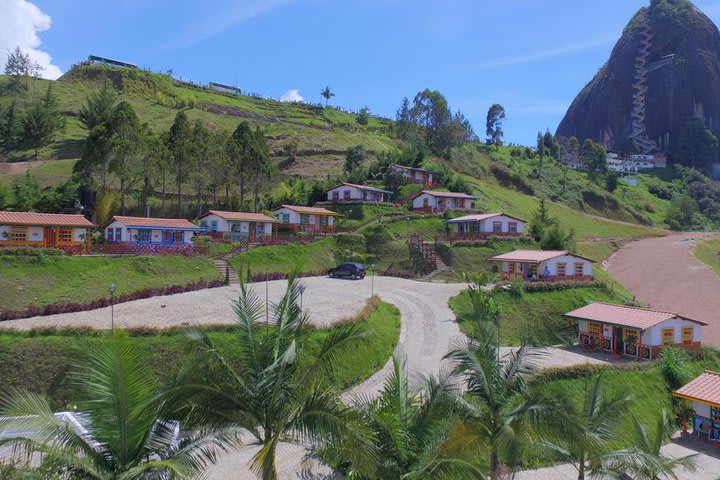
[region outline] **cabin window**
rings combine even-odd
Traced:
[[[23,242],[27,241],[27,227],[18,227],[14,226],[10,228],[9,236],[9,240],[15,242]]]
[[[533,279],[537,279],[538,273],[538,265],[536,264],[530,264],[528,268],[528,272],[529,278]]]
[[[306,225],[310,223],[310,219],[309,215],[305,214],[301,214],[300,217],[300,224],[302,225]]]
[[[590,333],[596,335],[602,335],[603,331],[603,329],[602,324],[595,322],[589,322],[588,327],[589,334]]]
[[[512,274],[514,274],[516,271],[516,263],[514,262],[509,262],[508,265],[508,272]]]
[[[674,328],[664,328],[666,329],[662,329],[662,345],[667,346],[665,345],[670,345],[674,344]]]
[[[508,225],[508,232],[511,233],[517,233],[518,231],[518,226],[517,222],[509,222]]]
[[[574,275],[577,276],[583,276],[584,270],[584,265],[582,262],[578,262],[574,264]]]
[[[169,233],[168,231],[168,236],[173,244],[180,244],[184,243],[184,232],[182,231],[170,231]]]
[[[207,227],[208,227],[207,221],[203,220],[201,221],[200,222],[200,229],[201,227],[203,231],[207,231]]]
[[[107,239],[109,243],[113,243],[114,239],[114,229],[110,228],[107,231]]]
[[[258,235],[263,235],[265,232],[265,224],[261,223],[256,223],[255,226],[255,233]]]
[[[338,200],[339,198],[339,192],[337,191],[333,191],[332,194],[332,199],[334,200]]]
[[[634,345],[638,343],[639,334],[639,330],[633,329],[623,329],[623,339],[624,343]]]
[[[502,231],[502,222],[498,221],[494,222],[493,223],[493,232],[496,233],[501,233]]]
[[[325,225],[326,227],[329,223],[329,216],[323,215],[321,216],[320,217],[320,225]]]
[[[72,229],[63,229],[60,231],[59,238],[60,242],[67,243],[69,243],[73,241]]]
[[[279,216],[281,222],[284,223],[290,223],[290,214],[288,213],[281,213]]]
[[[685,345],[691,344],[693,343],[694,335],[694,328],[692,327],[683,327],[682,332],[682,344]]]
[[[349,190],[344,190],[343,193],[343,198],[347,200],[349,200],[351,197],[351,191]]]
[[[218,223],[215,219],[215,221],[212,221],[210,226],[211,232],[212,233],[217,233],[218,229]]]
[[[121,242],[122,240],[122,228],[116,228],[115,231],[115,241],[117,242]]]
[[[567,268],[566,263],[558,263],[556,267],[557,271],[557,276],[561,277],[565,277],[566,275],[566,270]]]
[[[146,229],[142,229],[137,231],[136,236],[137,242],[142,243],[150,243],[151,241],[151,230]]]
[[[720,408],[711,406],[710,416],[712,421],[715,423],[720,423]]]

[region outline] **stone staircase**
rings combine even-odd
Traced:
[[[213,263],[223,279],[225,279],[227,273],[229,280],[229,285],[240,285],[239,276],[235,269],[230,265],[230,261],[234,255],[228,254],[219,259],[213,259]]]
[[[431,282],[444,271],[448,271],[451,267],[446,264],[439,255],[435,258],[436,264],[436,269],[432,271],[421,277],[421,281]]]
[[[633,86],[633,108],[631,113],[632,123],[632,127],[631,140],[638,151],[643,154],[647,154],[651,153],[657,149],[656,143],[648,137],[646,129],[646,98],[648,89],[647,85],[649,69],[648,68],[648,60],[652,43],[652,35],[650,23],[647,12],[641,18],[640,46],[635,61],[635,72]]]

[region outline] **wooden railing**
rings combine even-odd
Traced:
[[[431,271],[437,269],[437,252],[433,243],[424,242],[419,235],[411,235],[408,240],[409,247],[413,248],[417,248],[423,257],[423,261],[427,270]]]
[[[98,244],[90,246],[89,254],[110,255],[183,255],[189,256],[200,255],[207,255],[209,252],[209,246],[198,246],[191,244],[172,245],[152,244],[145,244],[125,243]]]

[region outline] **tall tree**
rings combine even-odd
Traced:
[[[449,149],[459,145],[463,142],[474,138],[474,134],[468,121],[459,112],[454,117],[450,111],[445,97],[438,91],[433,91],[426,89],[414,96],[413,105],[410,111],[410,115],[418,129],[422,132],[425,146],[432,152],[438,155],[444,155],[448,153]]]
[[[149,199],[155,185],[158,181],[163,184],[162,201],[164,208],[165,194],[164,183],[168,160],[169,153],[166,146],[160,137],[152,131],[147,123],[143,123],[140,130],[141,154],[141,167],[143,180],[140,198],[143,209],[143,214],[149,213]]]
[[[414,120],[412,117],[410,102],[407,97],[404,97],[400,107],[396,113],[396,118],[397,134],[400,139],[411,141],[415,137],[416,127]]]
[[[335,96],[335,94],[328,85],[321,92],[321,94],[325,100],[326,102],[326,108],[329,104],[329,102],[331,98]]]
[[[234,308],[237,318],[236,346],[241,353],[238,365],[222,354],[205,334],[196,331],[191,334],[196,357],[184,365],[167,396],[179,404],[174,417],[183,419],[190,428],[245,428],[253,437],[252,443],[260,447],[252,459],[252,469],[264,480],[278,480],[276,457],[279,444],[284,441],[312,443],[318,446],[343,441],[352,422],[352,413],[339,399],[337,389],[328,386],[326,374],[337,364],[342,347],[356,340],[361,333],[359,324],[346,325],[328,336],[310,362],[298,362],[308,347],[308,316],[299,307],[301,289],[296,279],[297,271],[290,276],[287,289],[280,301],[268,309],[255,292],[241,284],[239,298]],[[347,455],[356,455],[351,449]]]
[[[274,172],[274,166],[271,160],[270,149],[263,131],[258,125],[253,134],[254,139],[252,151],[253,194],[253,208],[256,213],[259,208],[259,197],[261,189],[264,184],[268,183]]]
[[[186,182],[193,153],[192,138],[193,140],[192,127],[184,111],[180,111],[176,116],[173,125],[171,126],[168,138],[168,148],[171,154],[175,175],[175,180],[177,187],[177,213],[178,217],[184,217],[183,206],[182,186]]]
[[[18,87],[20,86],[26,89],[29,87],[29,78],[38,76],[43,69],[41,65],[30,57],[29,53],[23,52],[18,45],[12,52],[8,51],[8,56],[5,68],[5,75],[11,76],[11,85]]]
[[[194,190],[196,201],[196,217],[202,215],[203,198],[207,190],[207,186],[212,165],[212,158],[208,155],[212,138],[211,133],[202,120],[196,120],[193,125],[193,139],[192,143],[193,147],[192,151],[193,163],[194,167],[190,173],[189,178]]]
[[[22,121],[22,132],[24,143],[34,150],[34,159],[38,160],[39,149],[51,142],[59,131],[65,126],[65,120],[57,104],[57,99],[52,91],[52,84],[49,84],[45,94],[42,98],[35,100],[24,114]]]
[[[111,139],[111,150],[109,166],[110,170],[119,180],[119,186],[118,190],[121,214],[125,215],[127,210],[127,200],[128,192],[135,182],[136,176],[141,172],[140,165],[140,160],[143,155],[142,151],[144,147],[142,140],[141,125],[133,108],[128,102],[121,102],[115,109],[109,124],[109,129],[112,134]]]
[[[230,146],[230,153],[237,177],[241,209],[244,203],[248,177],[251,175],[251,171],[253,159],[252,158],[255,139],[250,124],[246,121],[241,122],[233,133],[232,142]]]
[[[719,146],[718,139],[704,123],[702,119],[696,118],[689,121],[682,130],[680,138],[679,159],[681,164],[695,168],[707,174],[711,172],[712,164],[717,163],[718,159]]]
[[[594,180],[600,177],[604,177],[608,170],[607,161],[607,155],[605,149],[602,145],[597,144],[590,139],[586,139],[583,144],[580,154],[580,158],[587,167],[588,177]]]
[[[6,432],[14,432],[12,437],[4,436],[0,443],[7,445],[22,445],[30,452],[42,453],[47,469],[47,478],[64,478],[98,480],[118,479],[137,480],[152,478],[169,478],[184,480],[195,478],[209,463],[213,462],[218,452],[237,445],[235,438],[224,435],[194,432],[180,439],[176,438],[173,425],[165,415],[168,405],[158,399],[154,374],[145,368],[146,362],[141,353],[121,334],[117,334],[73,362],[71,380],[79,400],[78,408],[83,414],[85,433],[65,423],[55,415],[49,400],[42,396],[22,391],[5,391],[0,398],[0,428]]]
[[[488,321],[475,321],[465,344],[449,352],[445,357],[454,363],[453,374],[464,380],[467,389],[466,398],[458,394],[456,401],[464,421],[464,443],[473,446],[488,445],[491,478],[499,478],[506,467],[516,468],[521,460],[521,443],[529,427],[536,427],[553,421],[548,404],[527,395],[526,382],[536,371],[532,350],[523,346],[500,356],[496,327]]]
[[[16,102],[14,99],[7,108],[5,108],[0,116],[0,148],[5,151],[12,150],[18,146],[22,138],[22,130],[20,120],[16,106]]]
[[[487,139],[486,141],[488,145],[500,145],[504,134],[502,126],[506,116],[505,110],[503,106],[499,104],[493,104],[488,111],[486,121],[486,131]]]
[[[344,165],[344,169],[345,173],[350,173],[356,170],[360,166],[367,160],[367,153],[363,145],[357,145],[353,147],[348,147],[346,154]]]
[[[84,105],[80,108],[78,119],[85,129],[91,131],[100,125],[108,122],[112,119],[118,99],[117,94],[110,83],[107,80],[100,89],[91,93],[86,99]]]

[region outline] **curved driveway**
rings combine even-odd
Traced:
[[[651,308],[671,311],[709,323],[703,332],[704,342],[715,345],[720,345],[720,279],[711,268],[696,259],[691,250],[697,242],[706,236],[702,233],[684,233],[669,235],[665,237],[644,239],[632,242],[620,250],[608,260],[608,271],[635,296],[639,302]]]

